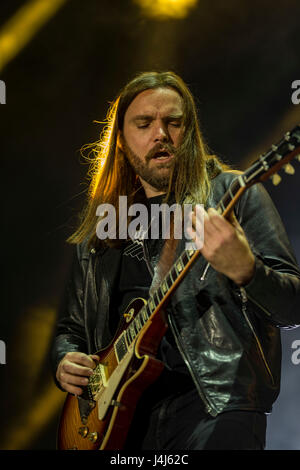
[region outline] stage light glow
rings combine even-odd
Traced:
[[[142,9],[146,16],[161,20],[170,19],[180,19],[184,18],[189,14],[190,10],[196,6],[198,0],[134,0]]]
[[[20,8],[6,24],[0,29],[0,71],[2,71],[7,64],[20,52],[39,30],[68,0],[28,0],[25,5]]]

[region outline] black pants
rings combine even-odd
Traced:
[[[135,415],[128,437],[125,450],[249,450],[261,450],[265,448],[266,425],[266,415],[260,412],[252,411],[228,411],[220,414],[214,418],[205,413],[197,391],[188,383],[186,389],[182,388],[180,392],[164,398],[155,404],[157,388],[149,390],[139,403]]]

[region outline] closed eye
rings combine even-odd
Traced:
[[[141,124],[137,125],[137,128],[141,129],[146,128],[149,126],[149,123],[144,123],[146,124]]]

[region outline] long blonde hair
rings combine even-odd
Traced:
[[[125,86],[110,108],[107,115],[106,124],[98,142],[86,147],[93,147],[95,157],[92,161],[89,173],[90,183],[86,204],[81,214],[81,220],[77,229],[67,240],[71,243],[82,243],[87,237],[91,246],[97,244],[96,227],[99,220],[96,211],[99,204],[108,203],[115,207],[118,221],[119,196],[128,196],[128,206],[142,196],[143,191],[138,178],[118,144],[119,131],[123,131],[124,115],[129,105],[138,94],[145,90],[166,87],[171,88],[178,92],[182,99],[183,105],[183,126],[185,130],[180,146],[176,150],[176,163],[170,176],[169,187],[163,202],[168,202],[171,192],[175,197],[175,203],[182,204],[187,201],[191,203],[195,202],[205,204],[208,199],[211,188],[211,179],[221,172],[230,168],[214,155],[210,155],[200,131],[196,107],[192,94],[181,78],[172,71],[165,72],[144,72],[139,74]],[[106,242],[112,246],[118,242],[107,240]]]

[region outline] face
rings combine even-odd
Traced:
[[[123,132],[120,136],[123,149],[126,154],[128,159],[141,181],[146,193],[147,197],[163,194],[167,190],[171,171],[174,161],[174,152],[180,143],[183,129],[183,106],[182,99],[176,91],[170,88],[159,88],[157,89],[150,89],[142,92],[136,96],[127,109],[124,118]]]

